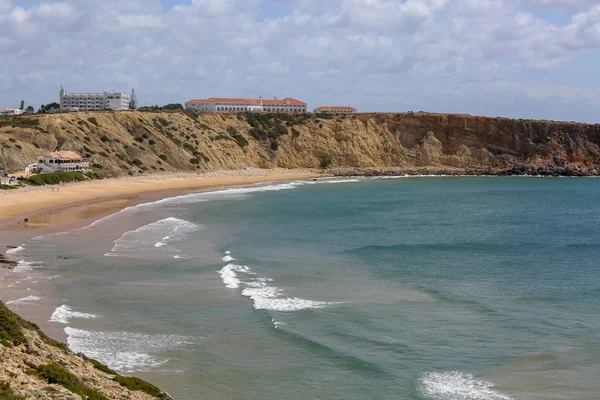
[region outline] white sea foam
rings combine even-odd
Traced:
[[[273,317],[271,320],[273,325],[276,329],[279,329],[280,326],[284,326],[286,325],[285,323],[276,321]]]
[[[241,282],[239,278],[237,273],[251,274],[250,270],[247,266],[243,266],[234,264],[228,264],[219,271],[218,272],[222,279],[226,287],[231,289],[235,289],[239,288]]]
[[[22,245],[15,248],[10,249],[5,252],[5,254],[9,255],[13,255],[18,253],[24,250],[24,249],[23,245]]]
[[[361,180],[359,179],[340,179],[338,180],[332,180],[320,181],[322,182],[330,184],[349,183],[359,182]]]
[[[127,332],[108,332],[90,331],[68,327],[64,328],[67,338],[67,343],[70,349],[77,353],[81,352],[108,365],[109,367],[120,371],[129,372],[141,371],[161,365],[169,360],[160,359],[155,353],[163,351],[176,349],[192,343],[191,339],[176,335],[157,335]]]
[[[28,296],[20,299],[8,301],[5,303],[8,305],[15,305],[28,303],[38,301],[42,299],[41,297],[35,296]]]
[[[201,229],[201,226],[195,224],[175,217],[170,217],[143,226],[131,231],[125,232],[120,238],[116,240],[112,250],[105,256],[119,256],[134,249],[137,253],[141,248],[155,247],[153,248],[162,248],[168,246],[169,242],[173,240],[177,240],[181,236],[195,231]]]
[[[27,277],[16,281],[11,284],[10,283],[7,287],[11,288],[16,286],[23,282],[24,282],[28,281],[32,279],[30,276]]]
[[[49,322],[55,322],[64,324],[68,324],[70,319],[95,319],[100,317],[94,314],[87,313],[74,311],[72,308],[67,305],[62,305],[57,307],[51,316]]]
[[[235,260],[234,258],[229,255],[226,255],[221,259],[225,262],[230,262]]]
[[[13,269],[12,271],[18,273],[32,271],[35,267],[39,267],[43,265],[41,262],[34,262],[36,261],[31,262],[23,260],[20,260]]]
[[[316,301],[293,297],[286,297],[281,289],[267,284],[274,280],[266,277],[256,277],[254,272],[246,266],[238,265],[229,263],[218,272],[227,288],[234,289],[239,289],[243,284],[242,295],[251,299],[256,310],[266,310],[284,312],[290,312],[308,309],[316,309],[328,307],[340,303],[332,302]],[[245,280],[240,279],[239,272],[244,274],[249,278]],[[225,257],[230,257],[228,253]]]
[[[490,382],[475,379],[473,375],[466,373],[455,371],[449,371],[445,372],[430,372],[423,375],[420,380],[420,388],[423,395],[433,400],[511,400],[512,398],[507,395],[498,392],[493,389],[494,384]]]

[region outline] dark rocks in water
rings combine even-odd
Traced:
[[[583,168],[566,164],[559,165],[533,166],[519,165],[506,169],[501,169],[488,167],[476,168],[446,168],[442,167],[436,168],[429,167],[417,168],[358,168],[336,169],[327,172],[333,176],[358,176],[369,177],[392,176],[535,176],[556,177],[560,176],[571,177],[600,176],[600,171],[594,167]]]
[[[0,254],[0,268],[10,268],[10,269],[14,268],[17,264],[17,262],[8,259],[2,254]]]

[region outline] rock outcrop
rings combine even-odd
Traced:
[[[76,400],[83,399],[105,400],[122,399],[146,400],[155,399],[172,400],[170,396],[152,385],[137,378],[124,377],[98,362],[73,353],[64,345],[49,338],[41,332],[37,326],[24,320],[9,310],[0,301],[0,398],[13,400],[38,399]]]
[[[252,167],[317,168],[398,168],[409,170],[420,168],[441,169],[483,170],[492,173],[535,173],[539,170],[552,174],[596,175],[600,169],[600,126],[570,122],[539,121],[440,114],[416,113],[388,114],[383,113],[336,116],[318,116],[309,114],[300,116],[266,115],[205,114],[193,119],[182,113],[100,112],[85,112],[6,118],[0,118],[0,168],[18,170],[33,162],[38,154],[61,149],[80,152],[91,160],[95,173],[101,176],[135,175],[163,171],[204,171]]]

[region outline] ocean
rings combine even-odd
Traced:
[[[70,348],[108,364],[111,368],[149,380],[178,399],[428,399],[433,400],[600,399],[600,371],[600,180],[594,178],[476,177],[405,177],[396,179],[347,178],[273,183],[190,194],[128,208],[76,231],[39,237],[11,252],[20,262],[10,282],[18,296],[9,305],[19,313],[36,311],[48,330],[65,334]]]

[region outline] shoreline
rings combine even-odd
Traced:
[[[272,182],[280,182],[301,179],[308,179],[327,176],[322,171],[310,170],[253,170],[219,171],[203,174],[178,174],[174,176],[157,175],[140,178],[126,178],[74,183],[62,186],[60,192],[51,192],[48,187],[34,187],[11,191],[7,194],[0,193],[0,281],[0,299],[6,304],[6,300],[12,300],[19,291],[11,288],[11,272],[17,265],[20,256],[5,253],[22,245],[33,238],[49,234],[72,231],[89,225],[94,222],[128,207],[186,194],[240,186]],[[10,308],[26,319],[41,325],[44,331],[55,340],[65,343],[67,337],[60,327],[53,327],[47,323],[47,311],[41,314],[39,310],[27,310],[19,309],[18,303],[13,303]],[[10,215],[3,201],[6,197],[14,201],[28,194],[35,194],[37,200],[50,198],[57,193],[65,195],[52,197],[52,206],[35,208],[39,201],[26,203],[19,211],[23,211],[16,215]],[[23,218],[45,221],[41,223],[23,224]],[[105,196],[95,196],[100,191],[104,192]],[[18,281],[18,275],[13,275]]]
[[[247,185],[275,181],[316,178],[327,176],[323,171],[304,169],[291,170],[283,169],[266,170],[260,169],[245,169],[247,170],[217,171],[200,174],[156,174],[143,177],[129,177],[72,183],[71,184],[22,188],[12,191],[0,192],[0,253],[4,254],[11,248],[16,247],[37,236],[71,230],[130,206],[192,192],[218,188]],[[60,191],[50,191],[58,186]]]

